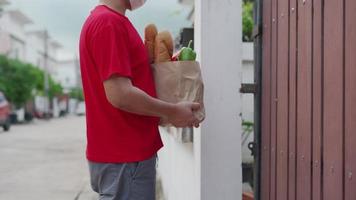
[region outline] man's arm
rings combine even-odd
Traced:
[[[176,104],[168,103],[152,97],[145,93],[145,92],[134,86],[129,78],[116,76],[112,76],[112,77],[104,82],[104,86],[107,98],[110,103],[115,107],[122,110],[140,115],[153,116],[167,119],[169,122],[178,127],[199,126],[199,120],[196,119],[193,112],[201,108],[198,103],[193,103],[185,102]]]

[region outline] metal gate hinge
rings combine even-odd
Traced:
[[[248,148],[251,152],[251,155],[254,156],[256,155],[256,147],[257,143],[255,142],[252,142],[248,143]]]
[[[262,25],[255,25],[253,29],[252,38],[256,38],[260,36],[261,34],[262,36]]]
[[[247,94],[255,94],[257,91],[257,84],[253,83],[243,83],[242,85],[241,83],[240,93]]]

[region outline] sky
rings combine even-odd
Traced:
[[[98,0],[9,0],[11,4],[7,9],[19,9],[33,20],[34,24],[26,28],[29,30],[48,29],[52,38],[61,43],[66,54],[74,54],[77,52],[78,40],[81,28],[83,23],[90,12],[94,8],[98,2]],[[128,11],[127,15],[142,36],[145,25],[149,23],[155,23],[160,30],[169,30],[176,36],[181,28],[192,24],[186,19],[190,11],[189,7],[178,4],[178,0],[148,0],[146,4],[141,8],[132,12]]]

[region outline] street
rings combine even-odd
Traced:
[[[69,117],[44,121],[37,120],[29,124],[19,125],[12,126],[10,132],[4,132],[0,129],[0,200],[18,200],[22,199],[31,200],[86,200],[95,199],[95,195],[90,190],[89,184],[88,169],[85,157],[85,117],[68,116]]]

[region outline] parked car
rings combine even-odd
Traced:
[[[6,99],[3,93],[1,91],[0,93],[0,126],[2,126],[4,130],[5,131],[9,131],[11,123],[10,122],[10,116],[11,112],[10,105]]]

